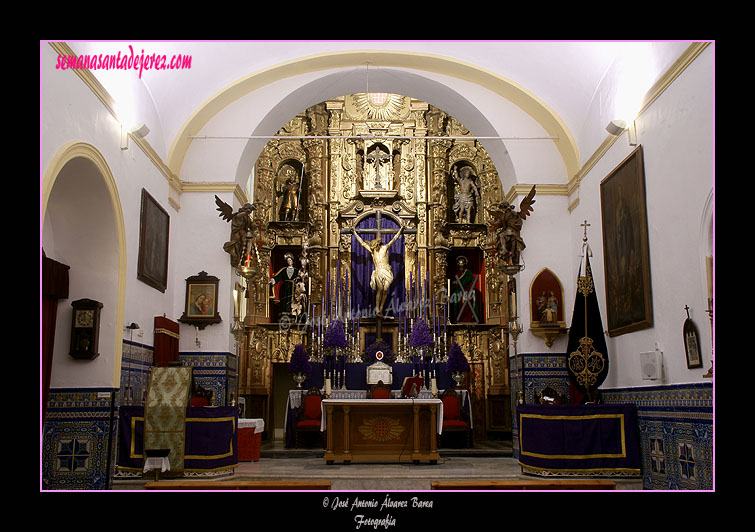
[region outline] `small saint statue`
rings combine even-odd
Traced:
[[[452,177],[459,187],[459,193],[456,197],[453,207],[457,223],[474,223],[477,204],[480,200],[480,193],[476,184],[472,168],[468,166],[464,166],[459,173],[458,167],[454,167]]]
[[[407,226],[405,222],[387,244],[383,243],[379,235],[374,239],[366,242],[354,231],[354,235],[359,243],[371,254],[373,260],[374,266],[370,281],[370,287],[376,291],[376,315],[382,318],[382,310],[387,297],[388,290],[394,278],[389,261],[389,249],[396,241]]]

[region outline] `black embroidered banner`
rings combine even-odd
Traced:
[[[609,361],[600,312],[589,260],[589,254],[586,249],[584,260],[584,271],[581,266],[577,282],[577,289],[567,348],[567,369],[573,386],[580,392],[586,396],[586,400],[590,402],[597,400],[597,390],[606,378],[609,367]],[[572,396],[572,402],[581,402],[576,400]]]

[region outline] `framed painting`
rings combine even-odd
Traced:
[[[188,324],[196,326],[201,329],[210,324],[222,321],[218,312],[218,286],[219,280],[217,277],[208,275],[204,270],[197,275],[186,278],[186,290],[185,309],[183,314],[178,321]]]
[[[688,369],[701,368],[703,364],[700,347],[698,330],[694,322],[688,317],[685,321],[683,327],[684,345]]]
[[[641,144],[600,183],[605,275],[608,336],[615,336],[651,327],[653,323],[645,183],[643,152]]]
[[[143,282],[162,292],[167,288],[169,242],[169,230],[170,218],[167,212],[146,190],[142,189],[141,201],[139,246],[138,255],[137,278]]]

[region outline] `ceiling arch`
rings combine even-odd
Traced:
[[[341,84],[360,82],[358,92],[364,91],[364,72],[359,72],[356,67],[380,67],[370,73],[371,90],[390,92],[398,91],[381,89],[379,73],[388,68],[392,73],[402,72],[399,78],[409,83],[411,73],[396,69],[415,70],[413,82],[424,86],[428,91],[437,91],[443,101],[442,84],[423,77],[417,72],[431,72],[461,79],[481,86],[514,103],[542,126],[549,136],[556,137],[555,145],[564,163],[568,176],[572,176],[579,170],[579,156],[576,141],[561,118],[547,105],[534,94],[518,84],[490,71],[470,63],[434,54],[385,50],[356,50],[330,52],[295,59],[249,74],[217,92],[196,109],[180,128],[169,150],[167,164],[174,175],[179,175],[184,158],[191,144],[192,139],[210,119],[227,106],[245,95],[270,83],[304,73],[341,70]],[[457,99],[443,109],[452,114],[479,136],[487,134],[476,129],[472,109],[463,109],[466,103],[473,109],[473,105],[456,93]],[[273,129],[262,132],[256,127],[256,134],[274,134],[292,115],[307,107],[300,107],[281,119],[278,114],[289,106],[274,106],[278,112],[266,115],[266,123],[272,125],[273,116],[280,118]],[[331,94],[321,99],[314,93],[310,94],[310,105],[326,99],[348,93],[348,89],[339,89],[340,94]],[[497,167],[505,165],[503,155],[494,149],[490,155]],[[306,95],[295,92],[287,103],[292,105],[301,98],[304,102]],[[416,96],[443,108],[442,102],[422,94]],[[246,147],[245,159],[255,148]],[[351,74],[342,69],[355,69]],[[477,111],[477,120],[483,114]],[[396,79],[393,75],[391,80],[395,85]],[[318,85],[310,85],[310,91]]]
[[[381,69],[370,74],[370,90],[376,92],[388,92],[417,97],[445,111],[449,112],[478,137],[497,136],[495,128],[487,119],[483,113],[460,94],[441,83],[410,72],[393,69]],[[263,136],[279,130],[282,125],[298,112],[325,100],[348,94],[356,93],[364,90],[364,73],[355,70],[346,73],[338,72],[328,74],[304,85],[287,96],[271,109],[250,135],[255,136]],[[494,163],[504,186],[504,191],[517,183],[513,165],[503,142],[484,139],[481,142]],[[236,172],[236,182],[243,183],[249,177],[251,169],[268,139],[249,139],[240,158]]]

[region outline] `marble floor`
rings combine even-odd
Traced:
[[[430,491],[432,481],[440,480],[493,480],[532,479],[537,477],[522,474],[518,461],[514,458],[510,441],[475,442],[475,449],[439,449],[440,457],[437,464],[423,463],[374,463],[370,462],[345,464],[338,462],[329,465],[324,462],[322,449],[285,449],[282,441],[263,442],[259,460],[255,462],[240,462],[233,475],[217,478],[218,483],[227,480],[329,480],[334,491]],[[618,490],[642,490],[642,479],[614,479]],[[142,489],[145,481],[134,480],[113,483],[113,489]]]

